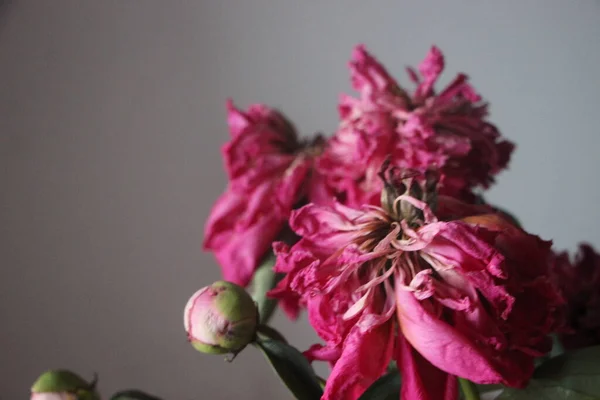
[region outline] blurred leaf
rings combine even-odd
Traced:
[[[323,393],[317,377],[314,371],[305,357],[295,348],[287,344],[274,340],[259,340],[255,344],[263,353],[277,374],[288,388],[298,400],[319,400]]]
[[[267,297],[267,292],[276,286],[283,276],[283,274],[278,274],[273,271],[273,266],[275,265],[276,257],[272,251],[270,251],[254,274],[252,285],[252,296],[257,305],[259,313],[259,322],[266,325],[272,316],[277,304],[277,300],[273,299]]]
[[[579,400],[598,400],[598,397],[588,395],[565,388],[560,386],[556,386],[549,382],[542,380],[533,380],[526,389],[520,389],[506,388],[495,400]]]
[[[543,356],[539,357],[534,360],[535,367],[537,368],[551,359],[565,353],[565,350],[557,334],[552,334],[551,336],[553,340],[553,345],[551,351]]]
[[[148,394],[138,390],[125,390],[115,393],[111,398],[111,400],[161,400],[160,398]]]
[[[548,360],[538,367],[534,374],[534,378],[526,389],[521,390],[511,389],[505,389],[498,399],[503,400],[537,399],[552,400],[579,400],[600,399],[600,346],[595,346],[566,353]]]
[[[600,346],[595,346],[569,352],[550,359],[537,368],[534,374],[534,379],[541,379],[551,381],[562,387],[600,398]]]
[[[395,371],[390,372],[380,378],[369,387],[361,396],[358,400],[399,400],[401,384],[401,378],[399,373],[396,369]]]
[[[500,384],[475,384],[479,392],[479,393],[483,393],[495,391],[505,388],[506,387]]]
[[[322,390],[324,390],[327,382],[325,379],[319,376],[317,376],[318,381],[320,386]]]

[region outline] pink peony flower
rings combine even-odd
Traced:
[[[484,214],[452,220],[439,220],[431,208],[452,210],[452,215],[459,216],[461,207],[443,207],[446,198],[436,196],[434,181],[430,176],[425,183],[418,177],[408,174],[397,178],[391,175],[385,179],[382,207],[366,206],[360,209],[347,207],[336,202],[330,205],[309,204],[293,212],[290,221],[291,228],[302,238],[294,245],[276,244],[277,270],[287,275],[271,293],[275,297],[299,301],[307,308],[310,322],[325,343],[311,347],[306,353],[308,359],[328,361],[333,367],[322,399],[354,400],[385,372],[390,360],[396,360],[403,376],[402,399],[437,400],[458,399],[456,375],[481,384],[501,383],[515,388],[524,386],[533,373],[533,360],[551,350],[551,339],[547,336],[559,324],[558,315],[562,299],[548,274],[550,244],[514,226],[496,214]],[[468,204],[461,210],[470,211]]]
[[[313,161],[313,155],[319,151],[321,141],[319,137],[310,143],[299,141],[295,130],[282,114],[263,105],[251,105],[246,113],[239,110],[229,101],[227,105],[229,127],[232,137],[222,150],[226,168],[230,181],[225,193],[218,199],[212,210],[205,228],[204,248],[213,251],[222,268],[224,279],[243,286],[248,284],[260,262],[286,224],[291,211],[305,196],[307,182]]]
[[[486,121],[487,107],[469,84],[465,75],[461,74],[440,93],[436,93],[433,87],[444,67],[444,60],[440,51],[434,46],[419,67],[419,73],[409,68],[409,75],[417,87],[411,95],[401,88],[378,61],[365,50],[364,46],[357,46],[354,51],[350,65],[353,87],[360,93],[358,98],[342,96],[339,108],[341,120],[338,129],[318,163],[318,168],[323,174],[315,193],[333,193],[339,202],[359,208],[363,204],[377,204],[382,182],[376,177],[379,169],[385,159],[389,156],[393,165],[423,172],[431,168],[439,168],[442,173],[439,189],[441,193],[472,200],[471,189],[478,186],[487,187],[493,182],[493,176],[506,167],[514,145],[502,139],[496,128]],[[318,203],[330,202],[333,197],[313,196],[312,201]]]
[[[561,288],[567,301],[566,314],[566,328],[560,335],[560,340],[565,348],[569,350],[591,346],[600,345],[600,255],[588,244],[581,244],[578,254],[575,258],[574,262],[570,262],[568,254],[564,252],[556,255],[554,266],[553,270],[558,284]]]

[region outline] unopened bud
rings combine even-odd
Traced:
[[[185,307],[184,316],[184,324],[190,342],[195,349],[201,352],[213,354],[237,353],[253,340],[256,332],[258,317],[256,305],[251,297],[242,287],[226,281],[218,281],[207,287],[201,289],[192,296]]]
[[[86,381],[76,374],[67,370],[51,370],[44,373],[36,380],[31,389],[31,400],[97,400],[100,398],[95,389],[96,380],[90,383]]]

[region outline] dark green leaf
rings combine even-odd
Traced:
[[[276,260],[274,253],[270,251],[254,274],[252,285],[252,296],[257,305],[259,313],[259,320],[261,324],[267,324],[271,317],[277,305],[277,300],[273,299],[267,297],[267,292],[275,287],[283,275],[281,274],[277,274],[272,270]]]
[[[541,379],[552,382],[561,387],[599,398],[600,398],[600,346],[595,346],[566,353],[550,359],[537,368],[533,378],[537,379]]]
[[[398,371],[392,371],[383,376],[371,385],[361,396],[358,400],[395,400],[399,399],[401,383],[401,378]]]
[[[506,388],[495,400],[598,400],[598,397],[588,395],[556,385],[550,381],[540,380],[533,380],[526,389],[520,389]]]
[[[267,325],[258,325],[257,330],[257,335],[260,340],[267,340],[269,339],[279,341],[287,344],[287,341],[283,335],[275,329]]]
[[[522,400],[529,399],[552,400],[600,400],[600,345],[570,352],[551,358],[539,366],[534,373],[534,378],[526,389],[521,390],[513,389],[505,389],[498,400]]]
[[[111,398],[111,400],[161,400],[160,398],[148,394],[138,390],[125,390],[115,393]]]
[[[499,390],[505,388],[503,385],[497,384],[475,384],[479,393],[485,393]]]
[[[305,357],[295,348],[287,344],[273,340],[260,340],[256,342],[256,346],[261,349],[263,353],[275,371],[285,384],[298,400],[319,400],[323,393],[317,376]]]

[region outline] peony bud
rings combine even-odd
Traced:
[[[253,340],[256,332],[258,317],[257,308],[252,298],[241,286],[225,281],[218,281],[207,287],[201,289],[192,296],[185,307],[184,316],[184,323],[188,338],[193,347],[200,352],[214,354],[237,353]]]
[[[99,400],[99,396],[95,389],[96,379],[91,384],[76,374],[66,370],[51,370],[44,373],[36,380],[31,389],[31,400]]]

